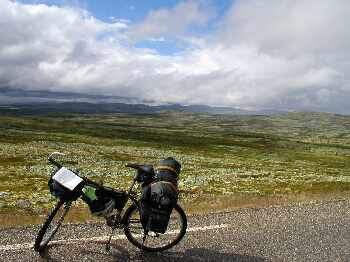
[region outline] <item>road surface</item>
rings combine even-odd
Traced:
[[[102,224],[78,225],[68,225],[59,231],[58,242],[49,248],[43,259],[33,251],[32,247],[35,236],[38,230],[37,226],[24,227],[0,230],[0,261],[259,261],[350,261],[350,200],[339,200],[337,201],[326,201],[286,206],[262,208],[245,208],[237,211],[188,217],[189,227],[185,238],[175,247],[166,252],[157,254],[143,253],[122,238],[122,231],[118,232],[111,252],[105,252],[104,237],[108,231]]]

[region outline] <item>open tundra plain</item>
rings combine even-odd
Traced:
[[[127,162],[135,162],[155,164],[164,157],[173,156],[184,165],[180,178],[181,201],[188,212],[202,212],[258,205],[265,202],[276,203],[318,198],[349,198],[350,168],[350,116],[319,113],[290,113],[270,115],[220,115],[171,111],[156,112],[148,114],[114,113],[93,114],[61,113],[38,113],[6,108],[1,108],[0,114],[0,218],[2,225],[22,223],[40,223],[54,201],[47,187],[48,175],[52,169],[46,159],[50,152],[59,151],[67,155],[61,159],[65,165],[105,184],[126,189],[132,178],[132,171],[124,167]],[[80,221],[91,219],[83,208],[83,203],[78,202],[76,209],[72,211],[70,219]]]

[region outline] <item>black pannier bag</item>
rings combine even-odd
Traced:
[[[111,188],[105,187],[102,189],[96,189],[92,187],[88,186],[84,188],[84,192],[82,196],[83,201],[87,203],[92,214],[96,216],[109,216],[114,209],[121,211],[124,207],[128,199],[126,192],[122,191],[115,190]]]
[[[177,202],[178,196],[178,190],[177,186],[178,182],[178,176],[182,167],[179,162],[172,158],[166,158],[168,159],[161,160],[158,165],[154,167],[155,173],[155,177],[154,182],[144,188],[141,197],[141,221],[144,229],[158,233],[165,233],[167,229],[171,213],[173,208]]]
[[[96,192],[97,199],[110,198],[114,200],[114,208],[115,208],[120,211],[124,208],[126,203],[128,199],[127,193],[125,191],[112,189],[113,188],[103,187],[105,188],[101,190],[97,189]]]

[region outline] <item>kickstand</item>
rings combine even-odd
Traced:
[[[112,237],[115,233],[116,230],[120,224],[121,219],[120,212],[115,215],[111,216],[107,218],[107,225],[110,226],[112,230],[108,240],[106,244],[106,250],[108,253],[111,249],[111,243]]]
[[[107,243],[106,244],[106,250],[108,253],[111,249],[111,243],[112,237],[114,234],[117,227],[115,226],[117,225],[113,225],[112,230]]]

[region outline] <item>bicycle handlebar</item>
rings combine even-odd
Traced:
[[[62,166],[62,165],[53,159],[52,158],[48,158],[49,162],[56,166],[56,167],[61,168]]]
[[[59,155],[64,156],[65,154],[58,152],[54,152],[50,154],[48,158],[48,161],[57,167],[60,168],[63,166],[53,158],[55,155]]]
[[[65,154],[58,152],[54,152],[50,154],[48,158],[48,161],[58,168],[61,168],[63,165],[58,162],[53,158],[55,155],[59,155],[64,156]],[[94,187],[102,189],[104,188],[103,185],[100,184],[91,180],[84,176],[80,176],[84,181],[85,183]],[[133,180],[133,182],[130,188],[129,189],[128,193],[130,194],[134,186],[137,179],[137,175],[136,175]]]

